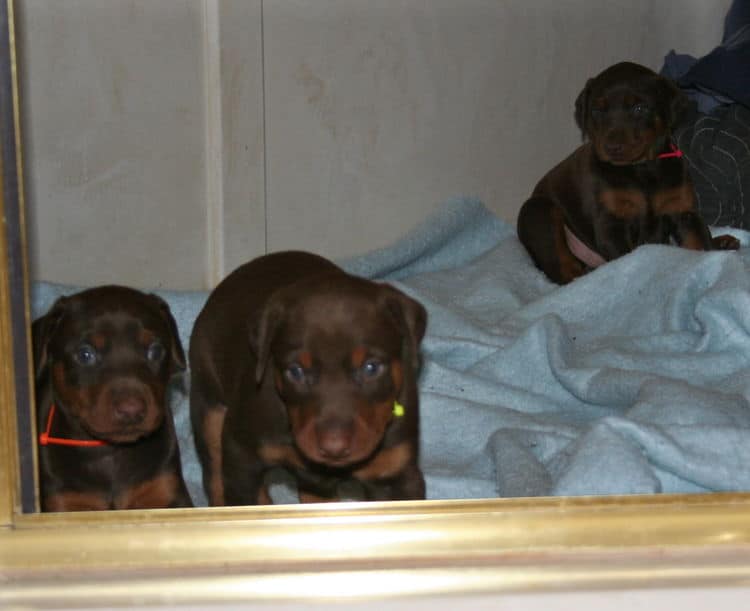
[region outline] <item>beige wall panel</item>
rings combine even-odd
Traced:
[[[115,282],[146,286],[190,287],[202,283],[206,259],[203,84],[203,3],[197,0],[24,0],[19,2],[23,92],[32,267],[35,278],[84,285]]]
[[[604,3],[582,0],[374,0],[18,0],[32,266],[35,278],[85,285],[114,281],[146,287],[206,288],[244,261],[269,249],[308,248],[338,258],[388,244],[429,214],[437,203],[457,194],[477,195],[510,222],[539,176],[580,142],[572,117],[573,100],[589,75],[624,57],[658,67],[669,48],[700,55],[717,44],[728,0],[615,0]]]
[[[215,100],[219,96],[221,112],[218,148],[221,154],[221,161],[216,168],[220,190],[216,194],[219,204],[216,216],[221,224],[208,227],[215,232],[215,240],[220,245],[218,260],[210,261],[208,284],[212,286],[225,275],[242,263],[266,252],[265,229],[263,112],[262,21],[261,0],[207,0],[208,7],[217,11],[219,28],[217,40],[219,51],[219,91],[209,89],[207,96]],[[217,161],[214,153],[208,163],[209,167]],[[207,71],[209,82],[214,72],[210,67]],[[217,131],[209,128],[209,136]]]
[[[596,2],[585,0],[508,0],[371,1],[367,0],[266,0],[265,13],[268,245],[271,250],[300,247],[339,257],[385,245],[430,213],[436,203],[456,194],[478,195],[501,216],[511,221],[538,178],[580,142],[572,117],[574,100],[589,75],[620,59],[634,59],[658,69],[668,49],[704,53],[718,41],[726,1],[706,3],[702,0],[655,0]]]

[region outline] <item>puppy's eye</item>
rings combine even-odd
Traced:
[[[77,349],[74,355],[74,359],[79,365],[86,366],[91,366],[97,363],[98,357],[98,353],[94,347],[87,343],[82,343]]]
[[[649,106],[645,104],[640,103],[633,106],[631,110],[632,114],[637,117],[642,117],[647,116],[650,112]]]
[[[602,119],[606,113],[605,109],[599,108],[592,108],[591,113],[592,118],[596,120]]]
[[[157,363],[163,360],[166,353],[166,351],[163,345],[160,341],[154,341],[148,346],[146,354],[147,359],[152,362]]]
[[[291,381],[295,383],[301,383],[305,381],[306,375],[304,368],[300,365],[296,363],[293,363],[286,368],[285,373],[286,377]]]
[[[364,362],[360,369],[361,375],[366,379],[370,379],[374,378],[378,376],[384,371],[385,367],[384,363],[376,359],[369,359]]]

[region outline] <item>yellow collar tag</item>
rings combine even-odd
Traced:
[[[394,401],[393,410],[393,415],[398,418],[399,417],[403,417],[405,413],[405,409],[404,406],[397,401]]]

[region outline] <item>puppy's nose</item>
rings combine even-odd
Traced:
[[[116,397],[113,402],[114,416],[119,423],[126,424],[135,424],[144,420],[146,413],[146,402],[140,397],[132,396]]]
[[[619,143],[608,143],[605,147],[605,151],[609,156],[616,157],[620,156],[624,151],[624,146]]]
[[[351,427],[336,423],[321,423],[316,428],[318,445],[321,455],[325,458],[335,460],[340,460],[349,456],[351,452],[352,434]]]

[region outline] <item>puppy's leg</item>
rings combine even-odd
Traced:
[[[223,443],[222,475],[224,504],[231,506],[266,504],[271,500],[264,483],[264,478],[270,466],[265,463],[251,450],[246,447],[244,443],[239,443],[225,437]]]
[[[200,390],[200,385],[195,375],[190,390],[190,403],[191,421],[196,451],[201,463],[204,489],[210,505],[215,506],[224,505],[224,499],[222,471],[222,434],[227,408],[220,403],[208,400]]]
[[[416,464],[408,464],[398,477],[392,483],[392,498],[395,500],[421,500],[425,498],[425,483],[423,474]]]
[[[363,486],[365,498],[370,501],[391,500],[423,500],[425,496],[425,484],[423,474],[416,464],[409,464],[397,475],[387,479],[359,480]]]
[[[537,267],[543,271],[552,281],[561,284],[567,284],[576,278],[585,274],[587,270],[583,263],[576,258],[570,250],[565,237],[564,218],[561,210],[549,198],[537,196],[526,201],[519,212],[517,228],[519,238],[528,251]]]
[[[737,250],[740,246],[739,240],[733,236],[728,234],[724,234],[714,237],[711,236],[708,228],[702,218],[695,212],[687,212],[677,216],[676,227],[676,241],[683,247],[696,250]]]
[[[174,497],[168,506],[171,508],[190,507],[194,506],[188,490],[183,478],[180,477],[177,489],[175,493]]]
[[[712,237],[706,223],[696,211],[695,195],[690,182],[686,182],[679,189],[666,189],[655,194],[652,202],[657,215],[667,220],[670,225],[670,236],[678,245],[688,249],[697,250],[734,250],[740,247],[739,240],[730,235],[723,235]],[[670,243],[668,238],[664,243]]]
[[[336,502],[340,500],[339,498],[335,497],[327,497],[320,495],[314,493],[303,489],[300,489],[299,493],[300,503],[306,504],[311,503],[319,503]]]
[[[203,445],[203,484],[210,504],[214,506],[220,506],[225,503],[223,486],[222,451],[222,434],[227,408],[222,405],[215,405],[204,412],[202,441]]]
[[[712,240],[709,231],[704,222],[698,214],[692,211],[675,214],[671,218],[673,228],[672,235],[676,243],[683,248],[694,250],[711,250],[712,246]]]

